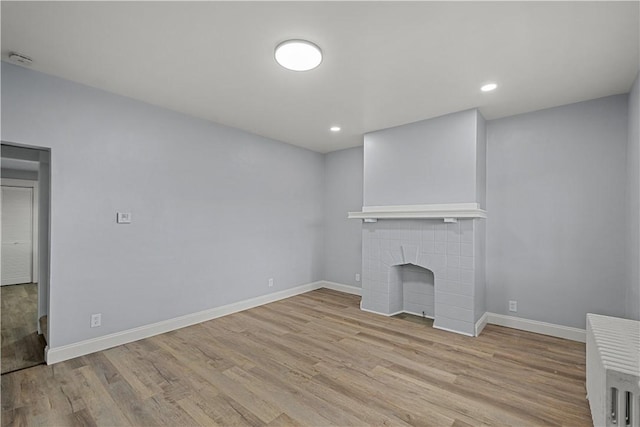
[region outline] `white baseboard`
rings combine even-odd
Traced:
[[[318,281],[289,289],[210,309],[123,331],[63,346],[52,348],[48,346],[45,349],[45,359],[47,364],[52,364],[153,336],[217,318],[322,288],[326,288],[355,295],[361,295],[362,289],[354,286],[325,281]],[[487,323],[583,342],[586,341],[586,330],[492,313],[486,313],[475,323],[475,332],[477,337]],[[369,310],[361,308],[362,310],[378,314],[383,314]],[[384,315],[391,316],[402,312],[389,315]]]
[[[335,288],[324,285],[328,282],[319,281],[289,289],[210,309],[123,331],[63,346],[53,348],[47,347],[45,351],[45,360],[47,364],[52,364],[139,340],[217,318],[301,294],[324,287]],[[349,290],[338,289],[345,292]]]
[[[580,342],[586,342],[586,331],[582,329],[553,324],[544,322],[520,318],[493,313],[485,312],[475,324],[475,336],[478,337],[487,324],[493,324],[506,327],[562,338]],[[361,304],[360,309],[367,312],[390,317],[401,313],[405,313],[405,310],[390,314],[382,313],[363,308]],[[474,335],[434,325],[434,328],[456,333],[469,336],[474,336]],[[418,315],[420,314],[408,313]]]
[[[396,315],[402,313],[402,311],[400,311],[393,313],[390,314],[379,312],[372,310],[363,308],[361,302],[360,306],[360,310],[370,313],[384,316],[389,317],[395,316]]]
[[[461,335],[472,337],[474,336],[474,335],[464,332],[448,328],[440,326],[437,326],[434,322],[433,328],[449,332],[455,333]]]
[[[541,334],[567,339],[580,342],[586,342],[586,331],[582,329],[543,322],[493,313],[486,313],[488,317],[488,323]]]
[[[419,317],[422,317],[427,318],[432,320],[435,318],[432,316],[428,316],[421,313],[417,313],[409,311],[403,310],[387,314],[387,313],[378,312],[373,310],[362,308],[362,304],[360,304],[360,308],[361,310],[366,312],[384,316],[388,317],[392,317],[401,314],[407,314]]]
[[[350,285],[327,281],[320,281],[321,287],[355,295],[362,295],[362,288]]]
[[[478,320],[475,325],[475,337],[479,336],[483,329],[484,329],[488,322],[488,314],[486,311]]]
[[[426,315],[421,314],[423,313],[417,313],[409,311],[403,311],[399,313],[403,313],[416,316],[419,317],[421,317],[429,319],[434,320],[434,316]]]

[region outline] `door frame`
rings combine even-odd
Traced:
[[[51,288],[51,209],[51,147],[18,143],[0,139],[1,147],[0,157],[32,161],[38,163],[38,174],[37,178],[38,192],[37,206],[38,210],[38,224],[36,228],[38,232],[37,272],[38,284],[38,319],[37,326],[39,334],[44,334],[47,341],[45,349],[45,362],[50,344],[52,325],[55,320],[51,318],[50,308]],[[44,315],[48,316],[47,329],[42,331],[39,319]]]
[[[18,179],[1,178],[1,186],[32,188],[32,258],[32,283],[39,283],[38,243],[38,208],[39,202],[38,185],[38,181]]]

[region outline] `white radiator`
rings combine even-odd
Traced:
[[[619,427],[640,427],[640,322],[631,320],[592,314],[587,314],[586,359],[586,379],[587,395],[589,402],[594,426]]]

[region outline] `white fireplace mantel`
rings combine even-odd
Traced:
[[[436,204],[414,205],[368,206],[364,206],[361,212],[348,212],[348,219],[361,219],[365,220],[372,219],[462,219],[487,218],[486,211],[480,208],[478,203],[456,203],[452,204]]]

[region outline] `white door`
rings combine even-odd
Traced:
[[[2,185],[2,192],[1,226],[2,238],[1,269],[1,285],[8,285],[32,282],[32,266],[33,256],[32,251],[33,239],[33,216],[33,188],[6,186]]]

